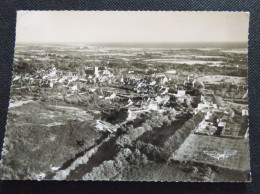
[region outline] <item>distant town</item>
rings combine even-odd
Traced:
[[[119,48],[95,46],[59,45],[17,45],[14,60],[12,86],[6,135],[9,144],[4,149],[1,173],[4,178],[71,180],[154,180],[177,181],[249,181],[248,118],[247,55],[247,49],[200,48],[196,49]]]

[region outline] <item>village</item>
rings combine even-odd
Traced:
[[[224,67],[218,65],[210,66],[218,62],[212,60],[212,51],[198,50],[172,50],[136,49],[130,50],[102,49],[92,56],[93,48],[82,49],[42,47],[32,50],[18,47],[16,52],[9,109],[9,126],[16,130],[9,132],[15,134],[22,142],[26,139],[17,131],[23,126],[22,134],[35,136],[31,139],[38,139],[37,152],[30,144],[24,143],[24,149],[31,150],[30,160],[40,160],[34,154],[41,154],[45,149],[52,150],[49,154],[54,152],[53,147],[56,147],[55,153],[60,155],[46,163],[39,163],[37,173],[29,175],[41,179],[90,179],[99,179],[97,173],[107,161],[117,162],[117,154],[122,154],[128,162],[123,171],[115,173],[123,179],[149,179],[151,172],[156,173],[160,171],[159,166],[164,165],[168,172],[160,180],[178,180],[180,175],[169,173],[176,170],[188,180],[192,179],[207,181],[222,179],[224,175],[228,179],[230,174],[220,174],[221,169],[228,169],[243,174],[235,180],[248,179],[249,167],[246,160],[240,160],[243,156],[248,154],[247,144],[248,140],[248,110],[246,77],[240,77],[241,72],[235,64],[243,64],[245,54],[236,54],[218,51],[220,56],[232,62]],[[189,60],[195,60],[194,64],[164,64],[156,60],[152,61],[146,59],[178,55],[185,52],[185,57],[194,56]],[[134,159],[131,163],[125,154],[130,150],[134,153],[141,156],[136,162],[144,163],[144,171],[148,173],[142,174],[140,166],[135,166]],[[26,156],[19,149],[9,150],[22,158]],[[207,55],[200,61],[196,61],[196,56]],[[207,165],[210,171],[200,168],[202,164]],[[23,159],[25,166],[30,164],[29,160]],[[108,173],[106,177],[110,180],[113,176]],[[156,163],[158,170],[151,170]],[[14,171],[12,176],[20,176]],[[192,163],[191,167],[187,167],[187,163]],[[215,55],[213,60],[220,60]],[[58,146],[60,140],[64,145]],[[202,71],[194,71],[195,67]],[[12,161],[12,157],[5,160]],[[39,133],[30,133],[35,130]],[[136,170],[129,171],[130,167]],[[66,150],[71,150],[69,155]]]
[[[32,75],[28,74],[16,75],[13,78],[14,90],[26,90],[36,91],[40,88],[44,88],[48,92],[59,91],[59,89],[66,89],[68,92],[67,96],[77,93],[82,94],[86,91],[94,93],[97,88],[101,89],[102,95],[98,95],[99,99],[104,99],[110,101],[116,100],[129,102],[125,105],[129,110],[131,115],[133,110],[158,110],[162,111],[168,107],[172,107],[177,104],[188,107],[190,112],[195,114],[199,111],[205,113],[205,118],[193,132],[199,134],[214,135],[226,137],[239,137],[243,136],[248,137],[248,132],[247,121],[243,124],[232,122],[233,119],[240,120],[248,116],[247,105],[242,106],[242,110],[237,108],[235,102],[231,103],[227,102],[220,97],[214,95],[212,88],[218,84],[210,84],[206,82],[198,81],[193,74],[187,76],[178,74],[175,70],[171,70],[161,73],[149,75],[137,74],[134,71],[122,72],[117,76],[112,68],[95,66],[93,67],[85,67],[84,74],[73,72],[58,70],[52,64],[47,70],[39,69]],[[244,93],[243,97],[235,99],[246,102],[247,98],[247,86],[233,83],[229,87]],[[113,91],[114,87],[120,89],[120,92]],[[194,104],[195,100],[200,103]]]

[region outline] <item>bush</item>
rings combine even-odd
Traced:
[[[130,149],[126,148],[127,149],[124,149],[119,152],[114,160],[105,161],[100,165],[97,167],[93,168],[91,172],[83,176],[83,180],[109,180],[114,177],[126,168],[128,164],[127,160],[132,153]]]
[[[128,130],[128,133],[121,136],[116,140],[116,144],[122,147],[124,147],[126,145],[131,145],[132,141],[136,140],[139,137],[145,132],[147,131],[151,131],[152,129],[150,125],[146,123],[143,123],[142,126],[136,128],[132,128],[132,130]]]
[[[171,136],[166,140],[162,149],[162,155],[164,155],[165,159],[169,159],[168,158],[175,150],[179,148],[179,147],[185,140],[190,134],[193,129],[204,119],[204,115],[201,111],[194,116],[194,117],[189,120],[178,130]]]
[[[135,166],[139,168],[146,165],[148,161],[146,155],[142,154],[138,149],[134,149],[136,150],[130,155],[129,160],[130,165],[131,165]]]
[[[158,147],[149,143],[145,143],[141,141],[138,140],[136,144],[137,149],[141,150],[141,152],[145,153],[150,159],[155,160],[159,160],[163,159],[163,157],[162,153],[163,153],[161,148]]]
[[[193,129],[202,121],[204,117],[203,113],[200,112],[188,121],[178,130],[171,136],[166,140],[162,148],[151,144],[149,143],[145,143],[141,141],[138,140],[136,143],[136,147],[144,153],[150,158],[153,160],[167,160],[172,153],[181,145],[190,134]]]

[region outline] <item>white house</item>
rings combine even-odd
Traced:
[[[217,105],[218,104],[212,104],[212,107],[216,109],[218,108]]]
[[[53,81],[50,81],[49,85],[52,89],[54,85]]]
[[[151,100],[148,107],[149,110],[158,110],[158,106],[156,101]]]
[[[208,120],[212,115],[212,114],[209,110],[205,116],[205,120]]]
[[[242,116],[248,116],[248,110],[244,109],[242,109]]]
[[[157,76],[156,80],[157,78],[159,82],[159,84],[164,84],[169,81],[167,77],[165,75],[161,74],[157,75]]]
[[[176,70],[170,70],[165,73],[169,74],[176,74]]]
[[[198,110],[201,110],[205,108],[208,108],[208,104],[200,103],[198,105]]]
[[[181,98],[181,97],[177,99],[177,102],[180,103],[184,103],[184,98]]]
[[[184,96],[186,93],[186,91],[184,90],[178,90],[177,93],[178,96]]]
[[[78,89],[77,85],[75,85],[71,87],[72,92],[73,91],[77,91]]]
[[[221,122],[218,123],[218,127],[222,127],[225,128],[226,124],[226,122],[219,121]]]
[[[99,68],[97,67],[95,67],[94,71],[95,77],[99,77]]]
[[[166,84],[164,83],[168,82],[168,78],[165,76],[162,81],[162,84]]]
[[[49,76],[53,77],[54,76],[55,76],[57,71],[55,66],[53,65],[50,70]]]

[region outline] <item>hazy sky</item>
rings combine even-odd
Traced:
[[[154,43],[161,42],[241,42],[248,41],[248,36],[249,14],[244,12],[165,12],[149,12],[141,11],[137,12],[109,11],[18,11],[17,15],[16,38],[17,43],[25,42],[34,43],[83,43],[134,42]]]

